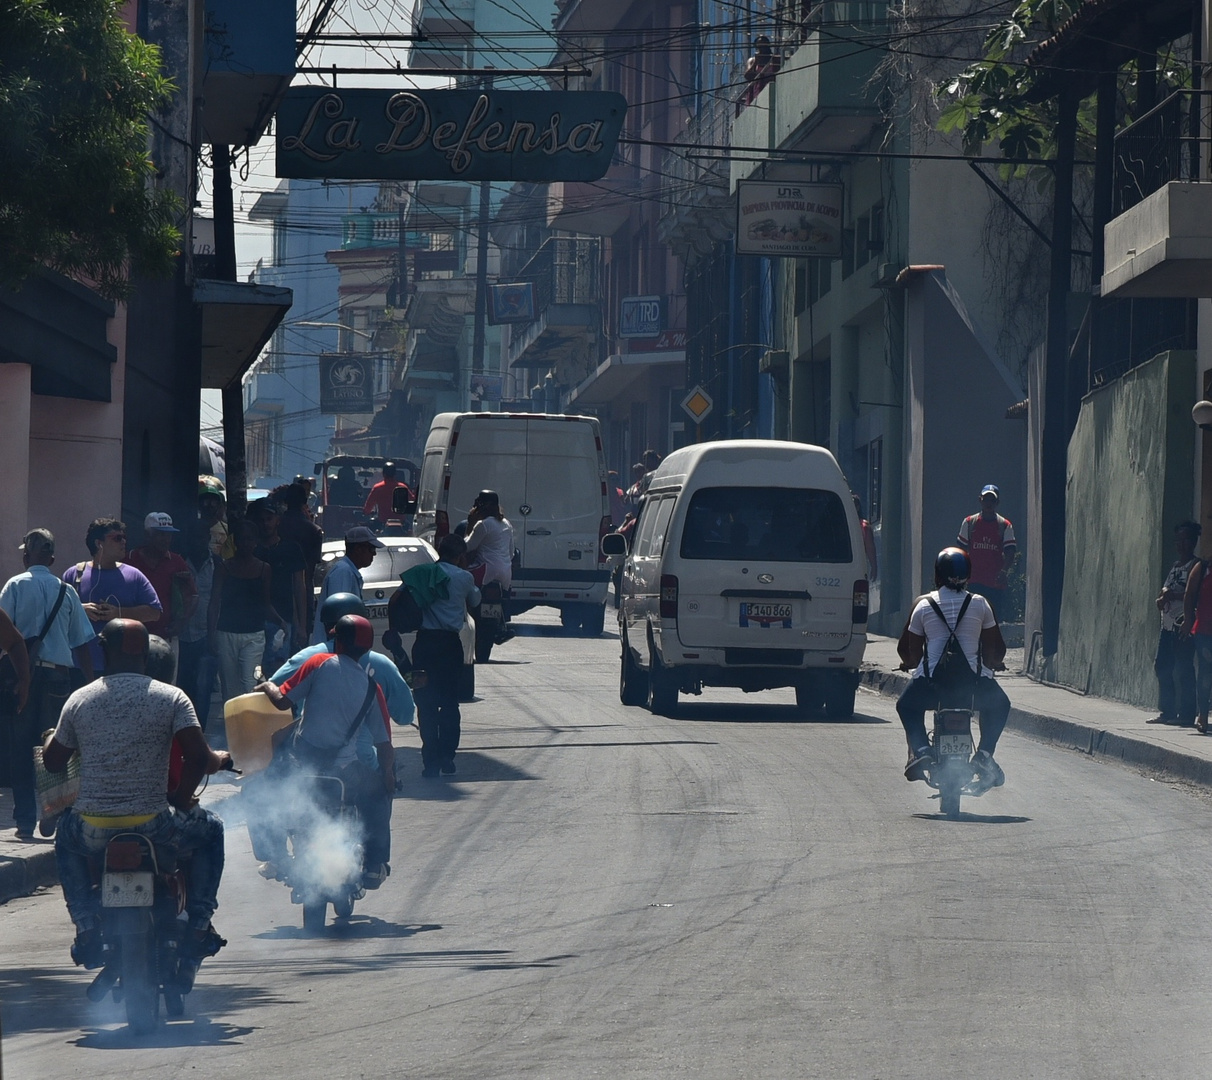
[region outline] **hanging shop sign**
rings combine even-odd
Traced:
[[[320,372],[320,412],[327,414],[373,412],[374,358],[350,354],[324,354],[319,358]]]
[[[605,176],[628,106],[618,93],[589,91],[407,90],[359,89],[339,90],[308,86],[290,88],[277,111],[277,176],[290,178],[463,180],[592,181]]]
[[[648,338],[657,336],[664,328],[665,300],[662,295],[624,297],[621,301],[620,326],[620,338]]]
[[[493,325],[533,322],[535,318],[535,301],[534,284],[529,282],[495,284],[488,287],[488,322]]]
[[[759,255],[777,257],[813,257],[840,258],[842,249],[843,185],[787,182],[739,181],[737,187],[736,253],[740,255]]]

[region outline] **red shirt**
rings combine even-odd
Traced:
[[[404,482],[382,480],[373,486],[367,498],[363,509],[366,514],[375,516],[382,523],[394,516],[393,507],[393,497],[396,489],[403,488],[408,492],[411,500],[411,491]]]
[[[985,587],[1004,588],[1004,583],[999,583],[998,578],[1005,565],[1004,556],[1006,552],[1016,548],[1013,526],[1009,520],[997,514],[993,520],[986,520],[978,513],[965,518],[961,525],[957,543],[969,554],[972,566],[971,582]]]
[[[197,587],[192,573],[182,556],[170,551],[153,566],[153,561],[159,553],[144,546],[130,552],[128,562],[143,573],[151,583],[161,604],[162,613],[155,622],[146,624],[149,633],[168,638],[168,628],[174,621],[173,594],[175,582],[179,591],[179,602],[176,617],[183,618],[185,613],[182,605],[197,595]],[[184,573],[179,580],[176,575]]]

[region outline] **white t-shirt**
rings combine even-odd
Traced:
[[[170,750],[176,732],[199,725],[193,706],[180,689],[135,673],[118,673],[100,678],[73,693],[65,703],[53,738],[63,746],[80,751],[81,781],[75,809],[82,813],[110,816],[129,816],[158,813],[166,809]]]
[[[914,673],[914,678],[926,677],[925,662],[929,661],[931,674],[945,648],[952,628],[955,629],[956,638],[971,668],[977,670],[977,654],[982,630],[996,625],[996,620],[987,599],[978,595],[943,587],[919,599],[912,612],[908,627],[909,631],[926,639],[925,654]],[[928,602],[928,598],[933,598],[943,613],[949,626],[944,623]],[[956,626],[956,619],[964,602],[970,595],[971,600],[962,620]],[[993,670],[983,665],[979,671],[982,676],[993,677]]]
[[[507,590],[512,584],[512,559],[514,547],[514,530],[508,520],[490,516],[477,522],[466,539],[467,553],[472,566],[481,560],[486,566],[484,582],[498,581]]]

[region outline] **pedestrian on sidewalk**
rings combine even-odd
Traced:
[[[154,588],[162,609],[158,618],[147,624],[148,633],[168,642],[174,658],[173,681],[179,657],[179,635],[197,607],[198,593],[193,573],[182,556],[171,549],[178,532],[169,513],[152,511],[144,519],[145,544],[129,552],[129,563],[144,574]]]
[[[1197,675],[1195,728],[1202,734],[1207,734],[1209,706],[1212,695],[1212,573],[1208,572],[1210,560],[1200,559],[1190,572],[1184,596],[1183,620],[1179,630],[1179,638],[1193,640]]]
[[[1194,554],[1201,532],[1200,525],[1192,521],[1183,521],[1174,530],[1176,560],[1170,569],[1156,601],[1161,623],[1154,667],[1158,682],[1158,715],[1148,720],[1147,724],[1169,724],[1189,727],[1194,725],[1196,713],[1196,686],[1194,660],[1194,640],[1179,633],[1188,578],[1198,562]]]
[[[972,576],[968,587],[971,592],[987,599],[998,622],[1002,622],[1007,585],[1007,574],[1015,559],[1017,548],[1012,523],[997,512],[1001,494],[995,484],[986,484],[979,493],[981,511],[962,520],[957,539],[958,546],[969,555],[972,565]]]
[[[88,645],[96,637],[78,595],[49,570],[55,559],[55,540],[50,530],[39,528],[28,531],[20,548],[25,571],[9,579],[0,591],[0,606],[28,645],[31,679],[26,706],[0,722],[10,764],[17,838],[30,839],[41,812],[36,795],[33,749],[40,741],[43,731],[57,726],[64,702],[82,681],[91,681],[94,675]],[[42,835],[53,835],[54,825],[49,822]]]

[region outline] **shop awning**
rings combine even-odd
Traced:
[[[685,364],[685,351],[678,351],[611,355],[586,379],[570,393],[567,405],[589,406],[606,404],[620,397],[644,376],[656,369],[666,370],[672,366]]]
[[[293,292],[289,288],[250,283],[199,279],[194,283],[193,302],[201,308],[201,363],[203,388],[221,389],[239,380],[258,357],[293,302]]]

